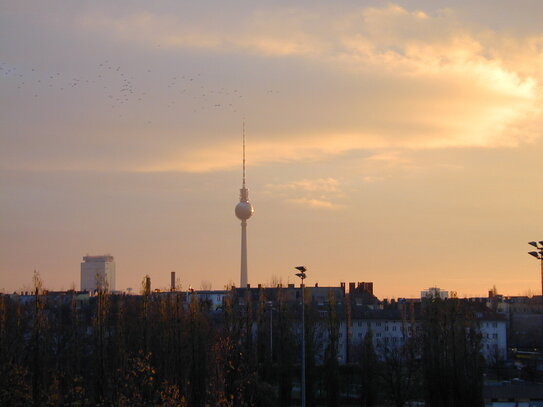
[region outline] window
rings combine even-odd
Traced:
[[[497,328],[497,323],[495,322],[492,323],[493,328]]]
[[[499,334],[495,333],[491,336],[493,336],[493,339],[497,340],[498,339],[498,335]]]
[[[398,330],[397,329],[396,325],[394,325],[392,329],[394,331]]]

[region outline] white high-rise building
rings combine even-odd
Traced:
[[[421,299],[429,298],[430,299],[438,299],[436,298],[446,299],[450,296],[449,295],[448,291],[441,290],[440,288],[436,287],[431,287],[426,290],[422,291],[421,292]]]
[[[84,256],[81,265],[81,290],[92,292],[101,289],[105,289],[109,291],[115,291],[115,266],[114,257],[108,254],[109,255]]]

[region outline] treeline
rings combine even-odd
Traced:
[[[24,302],[0,295],[0,406],[225,406],[290,406],[299,403],[300,385],[300,304],[286,299],[280,289],[272,305],[262,292],[258,299],[236,295],[234,289],[219,312],[210,312],[210,304],[193,296],[190,303],[186,303],[184,293],[179,292],[157,295],[146,292],[140,296],[110,295],[102,291],[87,302],[78,301],[75,293],[61,298],[43,294],[38,278],[32,300]],[[309,302],[306,306],[306,385],[308,406],[354,404],[368,407],[384,403],[402,407],[408,400],[425,400],[431,407],[482,406],[482,376],[483,362],[480,352],[481,339],[470,309],[461,300],[431,301],[425,304],[423,324],[400,346],[374,349],[371,331],[361,343],[352,346],[350,363],[340,366],[338,358],[340,315],[332,295],[322,310]]]

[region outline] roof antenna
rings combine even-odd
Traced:
[[[245,122],[243,119],[243,183],[242,187],[245,188],[246,184],[245,171]]]

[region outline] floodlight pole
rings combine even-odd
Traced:
[[[541,294],[542,308],[543,306],[543,248],[540,255],[541,274],[541,283],[542,289]]]
[[[302,349],[301,372],[301,406],[306,407],[306,395],[305,362],[305,293],[304,295],[305,289],[304,280],[306,277],[306,268],[302,265],[295,268],[301,272],[296,274],[301,280],[302,302]]]
[[[301,383],[302,381],[301,388],[301,398],[302,404],[301,402],[302,407],[306,407],[306,386],[305,369],[306,365],[305,360],[305,305],[305,285],[303,282],[304,278],[302,276],[301,292],[302,290],[302,360]]]
[[[270,359],[273,365],[273,309],[273,304],[272,300],[267,302],[269,313],[270,311],[269,325],[270,339],[269,337],[270,353]]]
[[[543,241],[539,241],[539,245],[538,242],[533,241],[528,243],[537,249],[537,251],[534,251],[528,253],[537,259],[540,260],[541,268],[541,295],[542,307],[543,305]]]
[[[541,282],[542,290],[541,295],[542,307],[543,305],[543,247],[540,252],[540,256],[541,274]]]

